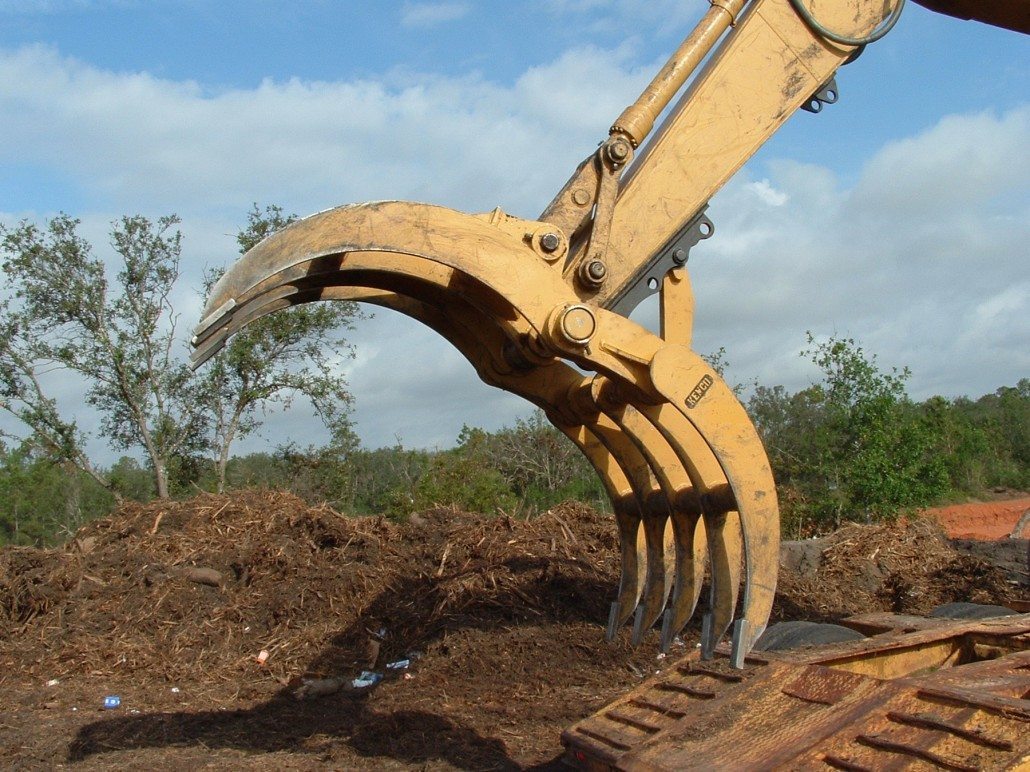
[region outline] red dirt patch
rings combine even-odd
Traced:
[[[1008,538],[1030,539],[1030,498],[1013,499],[1015,500],[960,504],[926,510],[921,515],[938,520],[951,539],[994,540]]]

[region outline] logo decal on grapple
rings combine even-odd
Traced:
[[[706,374],[701,379],[686,398],[685,403],[687,408],[694,408],[704,396],[713,384],[714,380],[711,376]]]

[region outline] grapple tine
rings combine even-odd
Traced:
[[[624,513],[618,503],[614,507],[620,542],[621,562],[619,591],[616,600],[611,604],[606,632],[606,640],[614,640],[618,630],[634,612],[639,603],[645,584],[645,573],[647,556],[645,535],[642,527],[642,521],[634,498],[632,504],[635,510],[632,514]]]
[[[640,504],[625,473],[603,443],[583,425],[569,427],[556,420],[552,419],[556,426],[579,447],[604,483],[612,503],[620,540],[621,570],[618,594],[610,609],[606,635],[609,640],[614,639],[616,632],[634,612],[644,587],[644,573],[643,568],[646,564],[646,550],[641,521]]]
[[[665,560],[665,524],[669,516],[669,504],[645,459],[618,425],[603,413],[599,413],[594,423],[589,426],[590,430],[604,444],[626,474],[632,488],[641,504],[642,528],[645,545],[645,562],[646,568],[643,592],[636,606],[638,616],[634,623],[634,645],[639,644],[641,609],[648,610],[658,606],[651,624],[664,606],[666,583]],[[622,607],[618,627],[633,613],[634,609]]]
[[[592,390],[595,402],[618,424],[646,459],[663,490],[666,500],[671,503],[670,516],[664,531],[664,555],[665,587],[660,606],[655,607],[642,604],[638,609],[634,632],[635,642],[639,642],[643,635],[662,614],[662,610],[672,593],[671,606],[679,612],[663,619],[663,630],[676,623],[685,606],[689,608],[687,618],[693,610],[695,593],[693,536],[700,511],[700,500],[694,489],[690,478],[676,453],[653,424],[632,405],[620,399],[618,387],[606,377],[600,376],[594,378]],[[651,597],[656,604],[660,597],[656,594]]]
[[[678,548],[677,585],[671,602],[664,614],[661,637],[661,646],[664,653],[669,651],[675,638],[683,629],[693,615],[700,598],[706,566],[708,562],[709,550],[704,518],[700,517],[687,518],[680,516],[680,522],[685,526],[677,529]],[[689,523],[692,518],[693,528]]]
[[[643,522],[647,554],[647,568],[644,592],[635,614],[631,641],[634,646],[639,645],[644,636],[661,614],[667,598],[667,593],[671,585],[671,572],[667,569],[666,556],[667,537],[669,518],[665,496],[656,491],[653,496],[650,515],[644,518]]]
[[[731,624],[738,599],[743,549],[739,517],[737,512],[731,510],[723,513],[715,513],[705,518],[712,560],[711,598],[709,612],[711,619],[706,627],[707,637],[702,640],[702,656],[707,659],[713,657],[715,647]]]
[[[775,487],[764,448],[750,420],[732,391],[703,359],[686,347],[671,345],[658,350],[651,362],[651,377],[655,386],[694,426],[713,452],[726,477],[728,488],[709,490],[706,495],[706,512],[738,512],[744,560],[744,601],[740,634],[735,637],[733,656],[738,662],[749,651],[766,625],[773,604],[778,566],[779,519]],[[713,642],[722,635],[714,629],[718,620],[713,616]],[[728,519],[721,532],[729,534],[730,526]],[[729,563],[734,562],[727,548]]]

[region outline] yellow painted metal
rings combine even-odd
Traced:
[[[694,70],[722,35],[734,23],[746,0],[712,0],[710,9],[674,54],[658,73],[635,103],[627,108],[612,125],[611,133],[628,135],[636,147],[650,132],[656,119],[679,91]]]
[[[655,253],[673,236],[780,126],[827,81],[855,49],[839,47],[819,38],[802,22],[786,0],[752,0],[730,34],[689,87],[681,102],[641,153],[623,183],[611,228],[607,265],[609,280],[595,297],[600,304],[612,297],[633,277],[643,257]],[[860,34],[871,30],[885,16],[884,0],[837,0],[814,3],[812,8],[826,24]]]
[[[610,138],[580,165],[537,221],[511,217],[499,209],[474,216],[435,206],[394,201],[338,207],[301,220],[255,246],[216,283],[194,340],[197,364],[218,351],[227,337],[262,315],[300,303],[341,298],[382,305],[418,319],[445,337],[466,357],[484,382],[519,395],[536,405],[580,449],[599,475],[612,502],[621,544],[623,572],[611,611],[609,635],[636,614],[634,640],[639,640],[661,616],[664,646],[684,627],[698,605],[707,557],[710,579],[704,649],[710,655],[730,625],[742,594],[732,645],[734,662],[739,665],[768,620],[776,585],[779,527],[775,487],[761,441],[732,390],[691,348],[695,301],[683,255],[660,282],[661,330],[657,335],[611,309],[612,301],[649,271],[672,237],[695,218],[708,199],[800,105],[808,101],[855,49],[826,41],[798,16],[790,0],[712,0],[712,8],[635,104],[614,122]],[[864,36],[892,14],[896,4],[882,0],[806,0],[806,7],[826,26],[850,36]],[[654,136],[648,137],[656,117],[700,65],[683,95]]]

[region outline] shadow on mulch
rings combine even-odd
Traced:
[[[369,759],[387,757],[414,764],[440,760],[461,767],[512,769],[521,767],[509,757],[503,741],[483,736],[444,717],[427,712],[404,710],[381,714],[368,706],[366,697],[299,702],[283,694],[250,710],[171,713],[103,720],[82,728],[69,747],[68,761],[81,761],[95,754],[155,747],[196,745],[211,749],[230,748],[254,753],[305,750],[327,762],[333,761],[333,744],[343,739],[352,752]]]
[[[403,707],[403,698],[383,698],[378,686],[360,691],[348,688],[321,698],[297,699],[298,678],[264,703],[242,710],[185,711],[103,719],[82,727],[67,748],[67,761],[80,762],[98,754],[154,748],[194,746],[209,749],[230,749],[256,754],[283,751],[305,754],[322,763],[354,763],[355,756],[370,760],[387,757],[410,765],[442,760],[462,769],[522,769],[501,739],[485,735],[473,725],[483,723],[482,715],[462,714],[452,702],[449,715]],[[404,656],[408,650],[437,650],[441,644],[459,649],[451,653],[455,660],[464,661],[477,656],[452,640],[464,631],[507,632],[510,642],[533,645],[543,627],[559,633],[572,622],[589,622],[599,639],[603,630],[596,624],[612,587],[606,579],[542,570],[564,562],[519,556],[500,565],[520,580],[493,595],[486,594],[456,610],[427,617],[424,602],[438,603],[436,579],[426,576],[404,579],[376,595],[356,621],[339,632],[306,668],[307,674],[322,676],[354,669],[354,654],[369,642],[369,630],[383,622],[392,631],[405,631],[402,639],[387,638],[376,657],[378,666]],[[488,698],[496,685],[469,681],[448,686],[440,674],[417,673],[414,685],[447,699],[446,690],[476,691]],[[574,663],[555,661],[549,650],[535,666],[558,686],[575,682],[583,676]],[[611,643],[596,656],[616,662],[625,647]],[[505,652],[481,652],[484,661],[467,664],[472,669],[490,669],[491,659]],[[564,768],[557,757],[531,769],[556,770]],[[556,716],[554,728],[556,736],[568,718]],[[584,647],[581,643],[565,640],[557,646]],[[579,666],[597,671],[597,661]],[[392,672],[385,685],[401,674]],[[550,599],[545,606],[535,601],[540,598]]]

